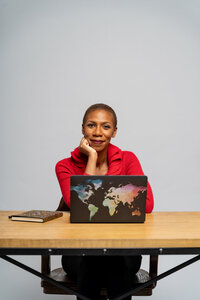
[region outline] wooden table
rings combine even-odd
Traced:
[[[38,248],[56,248],[60,249],[65,248],[89,248],[93,249],[98,248],[138,248],[143,249],[150,248],[154,249],[167,248],[177,248],[188,249],[190,255],[194,248],[200,249],[200,212],[155,212],[151,214],[147,214],[145,224],[86,224],[79,223],[73,224],[69,222],[69,212],[64,213],[63,217],[44,223],[18,222],[9,220],[8,215],[19,212],[13,211],[2,211],[0,214],[0,248],[18,249],[23,248],[29,249]]]
[[[9,220],[7,215],[18,213],[15,211],[2,211],[0,214],[0,253],[1,257],[21,267],[25,268],[6,256],[9,255],[64,255],[119,255],[142,254],[160,255],[167,254],[200,254],[200,212],[155,212],[146,216],[146,220],[144,224],[73,224],[69,222],[69,212],[64,213],[63,217],[41,224],[42,223],[19,222]],[[199,255],[177,267],[179,269],[200,259]],[[169,274],[175,271],[168,270]],[[163,277],[156,279],[157,281]]]

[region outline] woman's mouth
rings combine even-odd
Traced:
[[[99,140],[90,140],[93,144],[100,145],[105,141]]]

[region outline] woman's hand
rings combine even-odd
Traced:
[[[84,137],[81,140],[79,147],[79,151],[83,153],[88,156],[88,159],[86,167],[84,173],[86,173],[90,175],[95,175],[96,173],[96,164],[98,156],[98,155],[95,149],[92,148],[89,144],[88,140]]]
[[[92,148],[89,144],[88,140],[87,140],[84,136],[81,140],[79,147],[79,151],[83,153],[88,156],[93,155],[97,155],[97,154],[96,150]]]

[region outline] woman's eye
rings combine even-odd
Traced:
[[[111,127],[108,125],[104,125],[105,130],[106,129],[109,129]]]
[[[96,125],[94,124],[90,123],[86,125],[90,128],[92,128]],[[110,129],[110,126],[108,125],[103,125],[103,128],[106,129]]]

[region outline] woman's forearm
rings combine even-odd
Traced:
[[[88,161],[86,166],[85,173],[89,174],[90,175],[94,175],[96,174],[96,170],[97,156],[98,158],[97,153],[91,153],[88,157]]]

